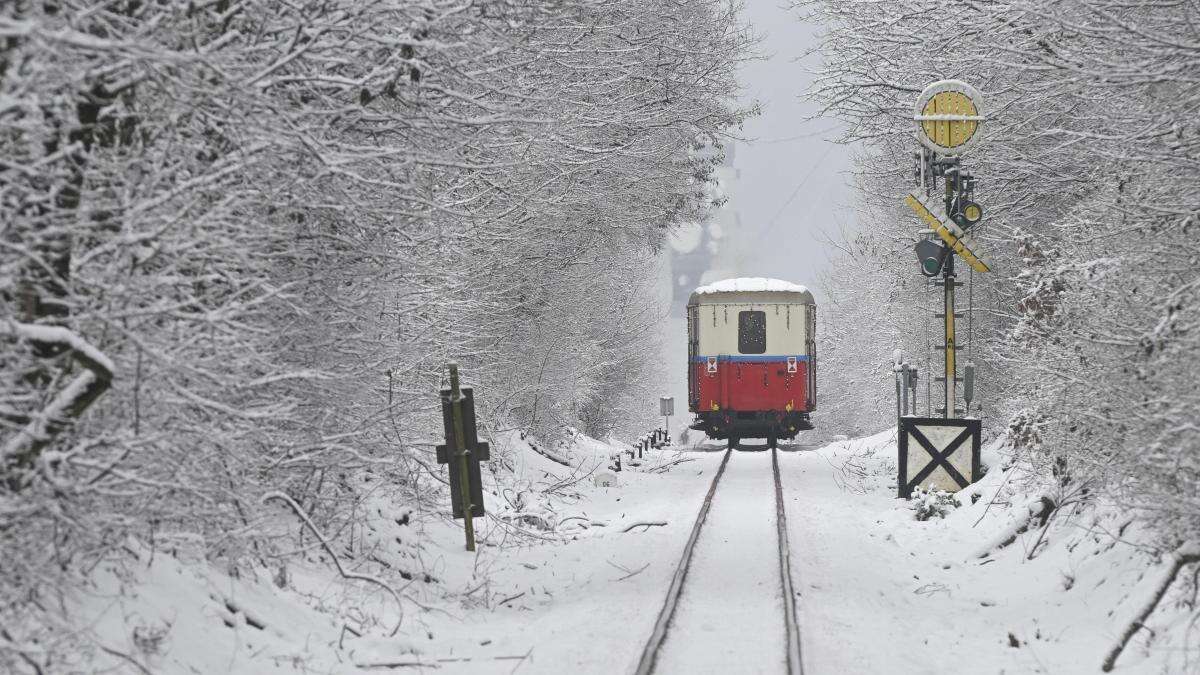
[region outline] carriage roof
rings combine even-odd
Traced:
[[[812,293],[804,286],[777,279],[751,277],[721,280],[696,289],[689,298],[689,305],[712,304],[815,304]]]

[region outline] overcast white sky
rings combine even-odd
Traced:
[[[729,206],[740,215],[742,232],[729,233],[748,245],[740,246],[739,275],[776,277],[808,285],[817,292],[818,272],[827,268],[830,251],[823,241],[853,222],[849,205],[851,193],[845,173],[849,165],[849,148],[830,143],[836,122],[827,118],[808,122],[802,118],[815,112],[816,106],[800,98],[813,79],[809,72],[818,66],[817,56],[797,61],[803,52],[816,44],[816,27],[800,22],[795,13],[782,7],[786,0],[746,0],[746,19],[764,39],[760,49],[770,58],[744,66],[742,76],[746,100],[756,99],[763,105],[762,115],[749,121],[742,133],[754,142],[737,144],[734,164],[740,176],[729,192]]]

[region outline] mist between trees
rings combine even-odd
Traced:
[[[712,200],[709,181],[723,129],[741,123],[733,72],[751,40],[727,3],[711,1],[328,2],[48,3],[16,1],[0,9],[0,415],[2,426],[0,652],[35,639],[53,649],[50,589],[86,570],[131,534],[151,541],[160,532],[200,534],[206,555],[235,569],[291,546],[260,529],[263,493],[283,490],[332,533],[353,516],[359,496],[346,475],[369,466],[420,495],[440,425],[436,394],[446,360],[459,360],[489,425],[523,427],[552,440],[570,424],[596,436],[646,427],[655,411],[643,406],[661,367],[646,330],[661,319],[654,256],[671,226],[700,217]]]
[[[984,93],[988,117],[983,141],[963,161],[979,180],[978,198],[986,213],[977,235],[991,257],[993,273],[974,276],[974,339],[969,357],[979,365],[982,414],[994,431],[1007,431],[1011,442],[1063,500],[1103,494],[1154,526],[1167,548],[1200,535],[1200,227],[1200,125],[1196,107],[1200,99],[1200,10],[1190,3],[1122,3],[1103,0],[956,3],[949,19],[943,2],[854,1],[796,3],[797,9],[825,25],[822,72],[812,92],[827,111],[847,122],[846,140],[862,144],[854,176],[860,188],[862,233],[852,240],[829,285],[823,364],[826,419],[848,425],[885,423],[894,413],[890,369],[891,349],[901,347],[924,369],[929,346],[940,343],[940,292],[926,286],[911,252],[919,227],[900,201],[915,183],[913,104],[928,82],[950,77],[967,80]]]

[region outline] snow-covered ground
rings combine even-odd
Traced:
[[[405,573],[400,609],[387,591],[360,581],[339,581],[327,555],[310,537],[298,545],[303,554],[234,575],[196,559],[185,541],[151,549],[132,539],[125,548],[128,559],[98,566],[90,580],[91,592],[75,598],[68,609],[76,630],[89,629],[100,651],[95,662],[134,672],[175,673],[352,672],[402,668],[450,673],[631,673],[656,617],[697,511],[723,453],[715,444],[659,451],[618,473],[608,471],[609,457],[621,447],[578,436],[568,445],[547,451],[514,434],[498,440],[496,454],[506,458],[505,480],[492,486],[478,555],[463,551],[460,529],[438,508],[398,506],[381,497],[356,534],[354,571],[366,574]],[[917,522],[910,503],[894,498],[894,432],[813,449],[794,444],[780,454],[801,626],[803,656],[807,673],[1092,673],[1152,582],[1153,563],[1131,544],[1112,541],[1123,524],[1116,514],[1056,516],[1044,534],[1036,526],[999,549],[1031,498],[993,446],[985,459],[993,471],[958,497],[962,505],[944,517]],[[657,672],[783,672],[781,616],[769,453],[737,453],[722,481]],[[1155,640],[1137,638],[1118,663],[1117,673],[1194,672],[1200,665],[1196,640],[1171,596],[1149,622]]]
[[[1039,521],[1006,546],[995,548],[1013,535],[1013,524],[1026,521],[1027,503],[1036,497],[1020,489],[1019,469],[1001,470],[1005,460],[994,444],[983,457],[994,469],[982,480],[956,496],[962,505],[944,517],[917,522],[910,504],[895,498],[895,432],[890,430],[868,438],[836,443],[813,453],[792,456],[782,463],[795,574],[800,595],[804,658],[809,673],[1098,673],[1104,656],[1152,585],[1151,560],[1136,549],[1136,536],[1118,514],[1087,511],[1074,514],[1059,512],[1043,536]],[[1200,672],[1200,641],[1183,623],[1188,614],[1165,604],[1148,624],[1157,636],[1151,645],[1137,639],[1121,658],[1114,673]]]
[[[594,478],[582,480],[570,489],[577,497],[560,502],[560,521],[571,528],[566,536],[524,540],[511,549],[484,551],[479,568],[486,579],[483,598],[450,613],[428,612],[415,621],[435,636],[421,647],[424,661],[443,664],[442,671],[469,673],[607,673],[632,671],[655,620],[698,509],[721,458],[718,452],[683,453],[654,451],[641,467],[629,467],[628,455],[614,487],[596,487]],[[526,475],[544,473],[543,484],[572,473],[564,467],[527,454]],[[593,445],[594,457],[605,458],[614,448],[582,438],[581,443]],[[460,564],[471,559],[466,553],[454,552]],[[522,657],[519,669],[512,659]],[[581,474],[588,474],[588,459]],[[471,661],[445,661],[465,657]]]
[[[446,518],[445,507],[398,506],[381,497],[367,509],[355,540],[356,572],[384,576],[386,569],[410,577],[401,590],[403,614],[387,591],[359,581],[341,581],[327,554],[308,536],[287,565],[286,579],[269,567],[231,575],[199,560],[186,542],[159,543],[156,551],[132,539],[125,548],[127,557],[95,570],[89,592],[74,597],[68,613],[100,651],[92,665],[164,673],[358,672],[409,666],[456,673],[535,672],[624,672],[634,668],[706,489],[720,460],[720,452],[653,451],[634,468],[626,454],[622,472],[609,471],[610,455],[626,448],[578,436],[568,447],[542,448],[511,434],[497,440],[493,455],[506,458],[503,480],[486,495],[489,517],[477,521],[481,542],[477,554],[464,551],[461,525]]]

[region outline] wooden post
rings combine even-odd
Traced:
[[[451,455],[458,458],[459,484],[463,509],[466,550],[475,552],[475,539],[472,512],[470,473],[469,467],[470,457],[470,448],[466,447],[461,392],[458,368],[457,363],[448,363],[451,391],[451,403],[454,433],[453,447],[449,448]]]

